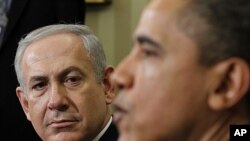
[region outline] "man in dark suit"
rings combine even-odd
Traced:
[[[0,106],[1,116],[0,125],[1,133],[0,140],[8,141],[12,141],[18,138],[18,140],[33,141],[37,141],[39,139],[31,125],[27,120],[24,115],[15,93],[15,89],[18,84],[16,78],[14,71],[13,62],[17,46],[17,43],[23,35],[27,33],[36,28],[47,25],[58,23],[79,23],[83,24],[85,17],[85,4],[84,0],[10,0],[11,4],[6,6],[8,6],[8,10],[6,14],[8,20],[3,39],[2,44],[0,47],[0,87],[1,91],[0,98],[1,99]]]
[[[57,24],[43,27],[33,31],[20,41],[17,50],[15,60],[15,68],[19,84],[16,90],[17,95],[28,120],[30,121],[40,138],[45,141],[116,141],[118,134],[116,129],[112,122],[112,112],[110,106],[115,96],[113,84],[110,81],[110,77],[113,72],[113,67],[106,65],[106,58],[101,44],[98,39],[87,26],[75,24]]]

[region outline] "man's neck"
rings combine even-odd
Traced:
[[[235,124],[249,124],[250,122],[250,121],[247,115],[243,114],[240,112],[231,112],[233,111],[226,113],[222,116],[217,119],[219,120],[217,120],[204,132],[199,140],[200,141],[229,141],[230,133],[230,125]]]

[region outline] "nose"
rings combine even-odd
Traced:
[[[68,103],[66,91],[64,90],[63,86],[61,86],[58,84],[52,84],[50,88],[51,88],[50,90],[48,106],[49,109],[52,110],[65,111],[69,107],[69,103]]]
[[[134,82],[134,74],[133,74],[136,68],[134,68],[134,63],[132,59],[133,59],[131,55],[129,55],[118,65],[114,72],[111,76],[111,81],[118,90],[128,89],[132,87]]]

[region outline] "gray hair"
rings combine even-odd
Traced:
[[[81,38],[83,43],[83,47],[87,50],[88,54],[88,56],[94,68],[96,75],[96,79],[99,84],[102,80],[104,76],[104,71],[106,64],[106,60],[104,51],[102,45],[99,40],[88,27],[84,25],[72,24],[54,24],[56,25],[51,25],[39,28],[31,32],[24,38],[23,38],[19,41],[17,50],[14,63],[18,81],[21,87],[25,88],[25,83],[23,79],[23,74],[21,66],[21,63],[24,53],[28,46],[34,42],[47,36],[59,33],[71,33],[76,35]]]

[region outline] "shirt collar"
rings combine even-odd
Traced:
[[[104,134],[106,132],[112,121],[112,116],[111,116],[108,122],[104,128],[102,130],[93,140],[94,141],[99,141],[99,140]]]

